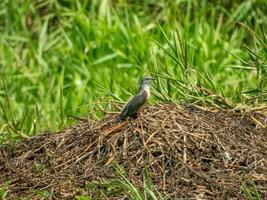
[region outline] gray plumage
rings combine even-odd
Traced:
[[[122,120],[128,117],[129,116],[133,116],[137,114],[138,112],[147,101],[147,95],[145,91],[143,91],[145,90],[141,91],[128,102],[125,106],[121,112],[119,116]]]
[[[137,115],[141,110],[142,108],[146,103],[150,97],[150,85],[152,80],[154,80],[154,78],[149,77],[145,77],[142,81],[137,94],[133,97],[130,100],[124,107],[119,116],[119,119],[123,120],[129,117],[137,116]]]

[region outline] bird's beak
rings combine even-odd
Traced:
[[[149,78],[149,80],[153,80],[152,81],[156,80],[156,78]]]

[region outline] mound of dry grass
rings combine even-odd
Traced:
[[[115,122],[115,115],[106,115],[101,121],[82,121],[71,127],[54,134],[47,133],[22,141],[12,149],[7,146],[0,148],[0,183],[10,179],[9,197],[13,198],[32,194],[34,190],[45,190],[50,192],[55,199],[73,199],[76,195],[81,193],[93,196],[98,189],[94,187],[94,191],[85,188],[85,184],[91,182],[100,182],[104,180],[111,180],[117,177],[114,168],[114,163],[118,163],[125,171],[128,177],[134,184],[142,186],[143,170],[146,166],[155,187],[168,199],[174,199],[179,197],[205,199],[243,199],[245,195],[241,187],[240,178],[245,181],[253,179],[262,198],[267,198],[267,117],[256,112],[246,113],[239,113],[227,110],[205,110],[194,106],[179,108],[175,105],[169,104],[157,104],[146,109],[142,117],[122,122]]]

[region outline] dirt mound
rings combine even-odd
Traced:
[[[102,188],[84,189],[87,183],[111,180],[118,176],[114,169],[114,164],[118,163],[125,171],[127,176],[135,185],[143,186],[143,169],[146,166],[153,183],[166,199],[188,198],[207,199],[244,199],[245,195],[241,186],[240,178],[245,182],[253,180],[262,198],[267,200],[267,117],[258,113],[239,113],[227,110],[211,110],[207,111],[194,106],[180,108],[172,104],[157,104],[146,109],[143,117],[123,122],[114,122],[115,115],[106,115],[101,121],[82,121],[69,128],[54,134],[43,134],[21,142],[13,148],[6,146],[0,148],[0,186],[6,180],[10,181],[8,197],[12,199],[17,197],[37,194],[33,191],[49,191],[54,199],[72,199],[78,194],[90,194],[94,200],[95,192]],[[113,195],[109,199],[116,199]],[[96,198],[101,199],[101,195]]]

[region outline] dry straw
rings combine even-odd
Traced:
[[[94,188],[95,192],[85,189],[85,184],[91,182],[100,182],[104,180],[112,180],[117,177],[114,163],[118,164],[124,169],[129,180],[138,186],[142,187],[143,173],[144,167],[146,166],[154,185],[166,199],[186,198],[209,199],[243,199],[245,195],[241,187],[240,178],[245,182],[253,179],[262,198],[267,198],[267,117],[258,112],[240,113],[227,110],[206,110],[194,106],[179,108],[172,104],[157,104],[146,109],[144,115],[138,119],[121,122],[113,122],[116,116],[108,113],[101,121],[94,121],[88,120],[82,121],[71,127],[54,134],[47,133],[24,140],[11,149],[7,146],[0,148],[0,184],[6,180],[10,180],[9,191],[9,198],[29,195],[35,190],[45,190],[50,192],[55,199],[73,198],[78,194],[94,194],[99,188]]]

